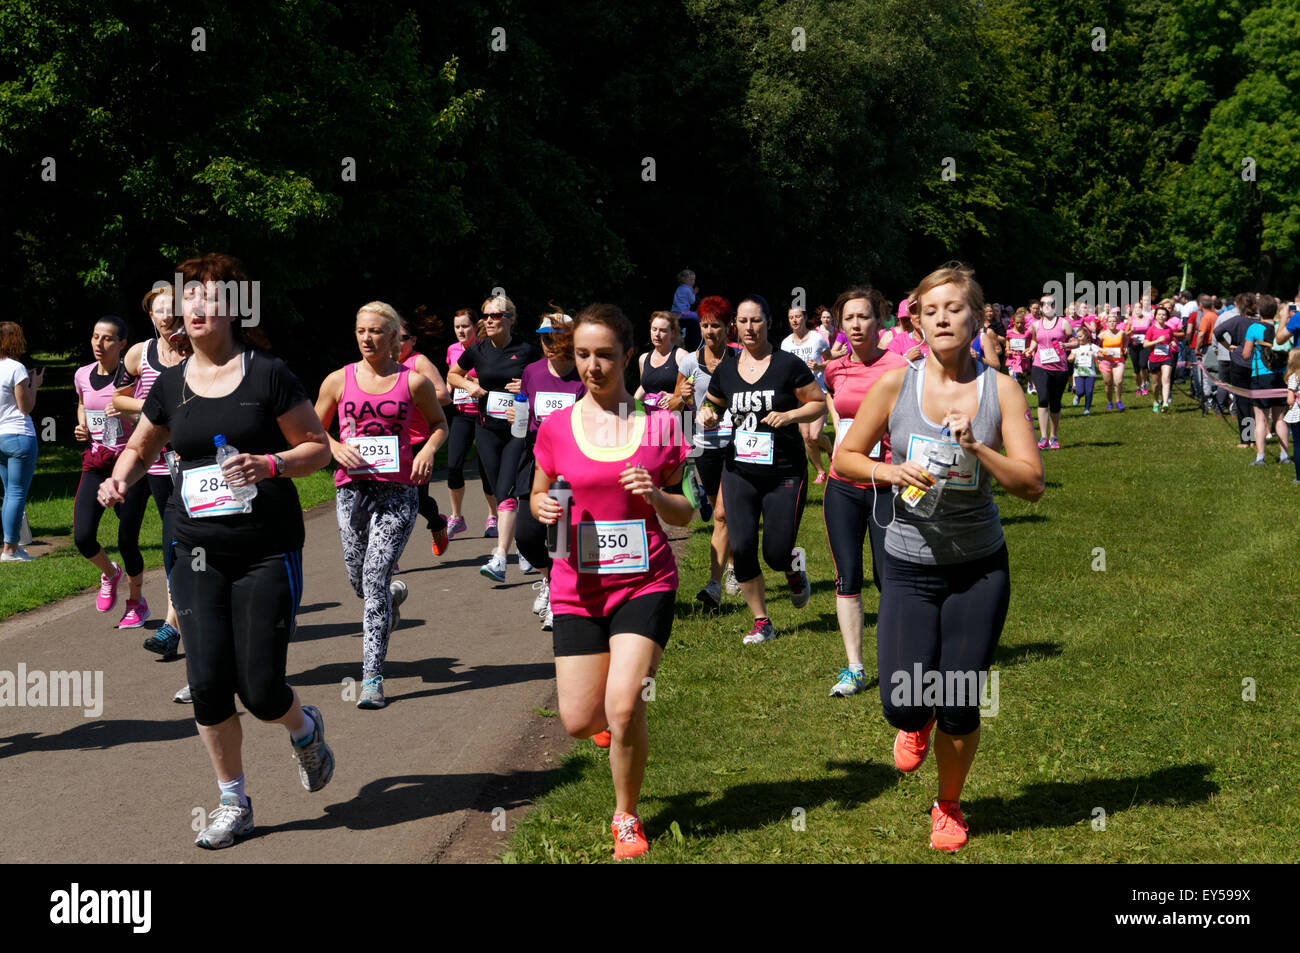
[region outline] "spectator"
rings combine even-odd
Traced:
[[[693,310],[699,295],[696,285],[696,274],[686,267],[677,276],[678,287],[675,292],[671,311],[678,315],[683,336],[683,342],[686,349],[692,351],[697,350],[700,344],[699,321],[698,314]]]
[[[1243,358],[1249,362],[1251,378],[1250,387],[1254,390],[1278,389],[1284,386],[1280,356],[1271,350],[1280,323],[1278,319],[1278,300],[1268,295],[1259,297],[1258,311],[1247,328],[1241,349]],[[1253,400],[1256,457],[1251,466],[1265,465],[1265,446],[1270,428],[1275,430],[1282,449],[1279,462],[1283,464],[1289,462],[1287,425],[1282,419],[1286,401],[1278,397],[1260,397]]]
[[[3,490],[2,519],[4,542],[0,561],[10,562],[27,561],[33,559],[19,543],[26,498],[36,466],[38,451],[37,437],[30,415],[36,401],[36,392],[43,380],[43,369],[30,373],[18,359],[25,353],[26,343],[21,327],[14,322],[0,322],[0,486]]]
[[[1249,368],[1240,357],[1240,344],[1244,336],[1247,323],[1242,320],[1242,305],[1247,303],[1254,310],[1254,295],[1242,294],[1236,297],[1228,308],[1220,314],[1214,326],[1213,334],[1217,347],[1220,372],[1219,379],[1221,383],[1248,388]],[[1237,419],[1239,431],[1239,448],[1249,448],[1252,444],[1245,440],[1245,417],[1251,413],[1248,399],[1235,394],[1229,394],[1229,400],[1221,405],[1225,409],[1230,408]],[[1221,387],[1220,394],[1226,393]]]

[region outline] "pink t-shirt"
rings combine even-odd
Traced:
[[[1006,332],[1007,344],[1006,349],[1008,368],[1017,371],[1023,371],[1027,365],[1026,352],[1034,334],[1029,327],[1022,331],[1016,331],[1013,327]],[[1014,340],[1024,342],[1024,346],[1019,348],[1013,344]]]
[[[873,364],[867,365],[855,359],[851,353],[829,363],[826,369],[826,384],[833,396],[834,408],[841,425],[836,434],[835,444],[837,448],[847,423],[851,423],[868,392],[886,372],[892,369],[907,366],[906,360],[896,353],[886,350],[878,355]],[[887,463],[892,462],[887,431],[880,441],[880,452],[870,458]],[[861,483],[847,480],[837,473],[832,456],[831,477],[861,488],[870,487],[870,483]],[[877,486],[887,486],[885,482],[877,481]]]
[[[460,410],[477,415],[478,403],[475,399],[468,397],[467,392],[459,389],[452,389],[453,403]],[[448,369],[457,363],[466,346],[458,340],[448,347],[446,358]],[[476,370],[470,370],[466,376],[470,378],[477,378]]]
[[[847,348],[851,345],[846,335],[842,330],[836,332],[834,342],[829,342],[832,349],[841,346]],[[829,340],[828,334],[825,328],[819,327],[815,329],[824,339]]]
[[[341,467],[336,470],[334,482],[337,487],[356,481],[373,481],[411,484],[412,454],[411,422],[414,417],[423,417],[412,400],[409,388],[409,370],[403,367],[392,387],[382,394],[371,394],[362,390],[356,382],[356,364],[349,364],[345,371],[343,394],[336,411],[340,432],[340,440],[350,437],[397,437],[396,472],[382,472],[387,462],[395,460],[390,453],[376,456],[373,471],[351,474]],[[353,425],[345,430],[348,417]]]
[[[1072,335],[1064,320],[1057,320],[1054,326],[1049,327],[1042,321],[1034,329],[1034,338],[1038,347],[1034,354],[1033,365],[1050,371],[1062,371],[1067,369],[1067,354],[1063,343]],[[1051,360],[1043,360],[1045,351],[1050,351],[1049,357],[1055,357]]]
[[[74,390],[80,397],[86,413],[86,421],[93,443],[102,444],[120,453],[124,449],[135,426],[125,415],[116,417],[120,425],[121,435],[116,443],[104,444],[102,438],[105,417],[104,412],[111,404],[116,387],[135,382],[121,363],[112,378],[97,389],[92,385],[91,374],[97,371],[98,363],[93,362],[77,369],[74,375]]]
[[[572,517],[568,559],[556,559],[551,570],[550,595],[553,614],[604,618],[635,597],[677,589],[678,575],[668,538],[652,505],[622,488],[619,477],[631,462],[646,468],[660,488],[685,464],[689,450],[677,416],[667,411],[653,411],[628,418],[629,433],[626,447],[610,449],[594,446],[582,431],[581,402],[549,414],[538,429],[534,453],[537,467],[553,480],[562,474],[572,487]]]
[[[928,356],[929,346],[923,342],[919,342],[901,328],[891,329],[889,339],[882,344],[886,349],[901,356],[905,356],[912,347],[920,345],[920,357]]]
[[[1127,324],[1127,329],[1130,333],[1130,341],[1133,346],[1145,346],[1144,342],[1146,333],[1153,323],[1151,317],[1141,316],[1130,318]]]
[[[411,422],[409,427],[410,441],[412,445],[421,443],[426,440],[430,435],[428,423],[417,407],[412,410]],[[410,371],[415,371],[415,365],[417,358],[421,356],[419,352],[413,351],[409,356],[399,363]]]
[[[1173,329],[1168,324],[1163,328],[1158,327],[1153,324],[1146,332],[1146,346],[1151,349],[1147,359],[1151,363],[1163,363],[1171,359]]]

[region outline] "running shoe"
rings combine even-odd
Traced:
[[[254,829],[253,814],[250,798],[246,806],[241,806],[238,795],[234,793],[222,793],[218,807],[208,815],[212,823],[198,834],[195,843],[198,847],[211,850],[220,849],[232,846],[240,839],[252,833]]]
[[[518,567],[521,574],[526,575],[534,573],[538,570],[530,563],[522,553],[516,550]]]
[[[1076,393],[1073,397],[1073,406],[1077,406],[1079,403],[1079,398],[1077,394]]]
[[[1282,464],[1292,463],[1292,459],[1285,451],[1281,454],[1278,462]]]
[[[630,859],[641,856],[648,851],[649,847],[642,823],[638,816],[631,814],[614,814],[611,829],[614,836],[616,860]]]
[[[1042,438],[1037,444],[1038,449],[1043,450],[1047,449],[1049,444],[1048,438]]]
[[[446,552],[450,539],[447,527],[431,532],[431,553],[435,556],[441,556]]]
[[[957,851],[965,845],[968,839],[969,828],[960,809],[958,801],[935,801],[931,810],[932,822],[930,846],[935,849],[951,852]]]
[[[715,609],[720,608],[722,597],[722,586],[719,581],[711,580],[697,593],[697,600],[710,608]]]
[[[598,747],[608,749],[612,742],[611,732],[607,728],[591,736],[592,742]]]
[[[398,627],[400,623],[400,617],[399,606],[407,599],[408,591],[406,583],[400,580],[395,580],[390,583],[390,592],[392,596],[392,614],[389,632],[390,636]]]
[[[1152,413],[1161,413],[1161,402],[1157,400],[1152,403]]]
[[[498,535],[498,518],[495,516],[489,516],[485,525],[484,536],[488,538],[496,538]]]
[[[724,573],[723,586],[725,592],[729,595],[741,595],[741,590],[740,585],[735,575],[733,565],[728,564]]]
[[[538,591],[538,595],[535,598],[532,608],[533,613],[540,616],[544,613],[549,605],[549,583],[547,579],[543,578],[532,585],[533,589]]]
[[[323,716],[315,706],[305,705],[301,709],[315,723],[315,730],[308,740],[301,744],[290,743],[298,765],[300,779],[304,787],[310,792],[319,791],[329,783],[334,772],[335,760],[332,751],[324,740]]]
[[[448,518],[445,531],[448,541],[452,540],[456,535],[467,531],[467,525],[463,516],[454,516]]]
[[[376,676],[365,678],[362,683],[362,689],[355,706],[359,709],[375,710],[385,708],[386,702],[382,688],[383,676]]]
[[[1032,383],[1028,385],[1027,392],[1030,395],[1036,395],[1037,393],[1035,386]]]
[[[500,583],[505,581],[506,565],[506,557],[502,554],[494,553],[486,564],[480,567],[480,574],[493,580]]]
[[[1250,466],[1266,466],[1267,464],[1266,460],[1262,457],[1258,457],[1247,464]]]
[[[811,592],[810,583],[806,572],[801,571],[797,573],[786,573],[787,582],[790,589],[790,596],[793,607],[802,608],[807,605]]]
[[[115,573],[111,578],[105,574],[101,574],[101,583],[97,599],[96,609],[100,612],[109,612],[116,606],[118,585],[123,574],[122,570],[116,563],[112,563]]]
[[[1126,408],[1122,401],[1118,401],[1116,404],[1116,409],[1119,411],[1124,411]]]
[[[1090,416],[1090,411],[1089,409],[1085,409],[1083,413],[1083,416]]]
[[[118,625],[118,629],[141,628],[150,615],[150,611],[146,600],[142,599],[137,601],[128,599],[126,603],[126,610]]]
[[[749,645],[761,643],[775,639],[777,635],[770,620],[756,621],[750,631],[743,639],[743,644]]]
[[[168,623],[164,622],[142,645],[145,650],[161,655],[164,660],[171,660],[177,658],[178,654],[177,650],[180,639],[180,633]]]
[[[1052,450],[1058,450],[1062,447],[1060,447],[1059,439],[1055,437],[1049,438],[1048,448]]]
[[[826,481],[826,472],[818,472],[818,473],[813,482],[815,484],[824,484]]]
[[[33,561],[36,557],[31,556],[22,546],[16,546],[14,552],[0,554],[0,561],[5,562],[22,562]]]
[[[1109,411],[1114,409],[1114,406],[1112,402],[1107,402],[1106,409]]]
[[[930,737],[936,718],[932,716],[925,726],[918,732],[899,731],[896,736],[894,750],[895,763],[899,770],[908,773],[914,772],[921,767],[927,757],[930,746]]]
[[[867,680],[864,672],[855,672],[849,668],[843,668],[839,674],[839,678],[829,693],[829,697],[849,697],[865,690],[867,685]]]
[[[1171,400],[1167,400],[1163,402],[1163,412],[1171,412]]]
[[[174,703],[183,704],[193,704],[192,693],[188,683],[175,693],[172,699]]]
[[[549,602],[543,614],[542,613],[541,630],[548,632],[553,631],[554,623],[554,617]]]

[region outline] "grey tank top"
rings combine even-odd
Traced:
[[[953,564],[977,559],[999,551],[1004,542],[999,512],[992,498],[990,475],[974,456],[960,450],[934,514],[926,519],[917,518],[895,492],[893,521],[887,526],[885,549],[894,558],[921,564]],[[926,418],[921,410],[925,363],[909,366],[888,422],[893,458],[897,464],[908,458],[925,466],[928,442],[940,440],[941,425]],[[971,427],[976,440],[994,448],[1000,447],[1002,415],[997,393],[996,373],[981,362],[977,379],[977,411]]]

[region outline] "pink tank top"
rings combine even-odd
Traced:
[[[90,374],[98,368],[98,362],[92,362],[77,369],[74,375],[74,390],[81,398],[86,415],[86,421],[92,442],[102,444],[119,453],[124,449],[134,428],[130,420],[122,416],[116,417],[121,429],[121,435],[115,443],[104,443],[103,435],[106,418],[104,412],[111,404],[115,391],[115,384],[127,373],[120,364],[111,381],[98,388],[94,387]]]
[[[409,428],[410,434],[411,445],[419,444],[426,440],[430,434],[428,424],[419,408],[413,406],[411,423]],[[413,351],[401,364],[410,371],[414,371],[416,359],[420,356],[419,352]]]
[[[412,426],[414,418],[421,415],[411,398],[408,380],[410,371],[403,366],[391,390],[381,394],[370,394],[360,389],[356,379],[356,364],[350,364],[345,373],[343,394],[336,411],[342,440],[352,437],[361,438],[364,444],[363,455],[374,460],[373,469],[349,474],[343,467],[335,470],[335,486],[342,486],[354,481],[378,481],[410,484],[412,464]],[[390,437],[396,437],[396,469],[386,473],[394,463]]]
[[[160,365],[155,365],[154,361],[157,357],[157,339],[152,339],[147,344],[141,358],[138,376],[133,397],[140,400],[146,398],[158,376],[164,368]],[[164,452],[160,452],[156,461],[149,467],[147,472],[151,475],[168,475],[169,471],[165,459]]]

